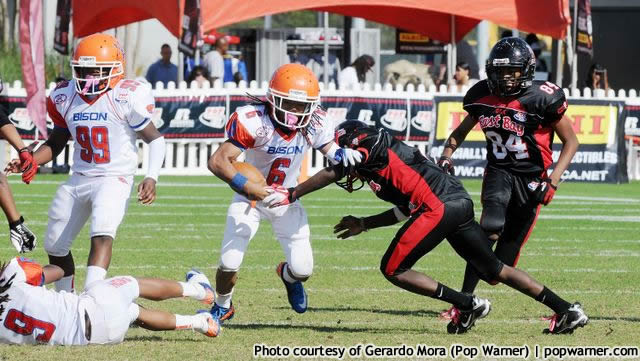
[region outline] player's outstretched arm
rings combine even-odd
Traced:
[[[233,188],[247,194],[251,199],[262,200],[269,194],[265,189],[263,185],[248,179],[241,174],[233,167],[232,162],[236,160],[243,150],[230,141],[225,141],[212,155],[208,162],[208,169],[216,176],[227,183]]]
[[[444,157],[450,158],[457,148],[462,144],[469,132],[470,132],[477,122],[474,118],[469,115],[467,115],[457,128],[453,130],[453,131],[445,143],[445,148],[444,148],[441,156]]]
[[[59,266],[48,264],[43,267],[43,284],[49,284],[59,280],[64,276],[64,271]]]
[[[166,146],[164,138],[151,121],[146,127],[137,133],[140,138],[149,145],[149,162],[147,172],[144,179],[138,186],[138,200],[143,204],[152,204],[156,197],[156,185],[160,169],[165,158]]]
[[[345,231],[337,236],[338,238],[343,239],[356,235],[362,232],[365,232],[370,229],[389,226],[395,224],[408,218],[397,206],[393,208],[372,216],[358,218],[350,215],[342,218],[340,222],[334,227],[334,233]]]

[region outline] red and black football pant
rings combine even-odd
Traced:
[[[540,205],[533,196],[535,188],[542,178],[538,176],[531,176],[514,174],[507,170],[491,166],[487,166],[483,180],[481,199],[484,207],[480,221],[481,228],[489,235],[494,234],[499,234],[494,252],[498,258],[505,264],[515,267],[519,259],[521,251],[528,239],[535,225],[540,209]],[[472,267],[467,267],[461,292],[473,293],[479,280]],[[490,248],[494,245],[495,241],[490,241]]]
[[[470,264],[471,264],[482,278],[490,282],[496,279],[503,265],[494,254],[488,244],[486,236],[478,223],[474,220],[473,203],[470,199],[459,199],[446,202],[442,206],[432,210],[420,210],[414,213],[399,230],[387,250],[381,261],[380,269],[386,277],[395,276],[410,270],[417,261],[432,250],[446,238],[457,253]]]

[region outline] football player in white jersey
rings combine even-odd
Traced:
[[[62,277],[64,272],[59,266],[49,265],[42,266],[31,260],[19,256],[6,263],[0,266],[0,343],[17,344],[83,345],[92,344],[112,344],[122,342],[131,323],[135,322],[139,326],[153,331],[193,329],[210,337],[216,337],[220,331],[220,326],[208,312],[192,315],[179,315],[161,311],[142,308],[134,302],[139,297],[156,301],[182,297],[189,297],[207,304],[213,303],[214,294],[211,285],[205,275],[195,270],[188,271],[186,283],[161,279],[145,278],[135,278],[131,276],[119,276],[92,283],[81,295],[60,291],[48,290],[44,285]]]
[[[341,162],[352,165],[361,161],[361,154],[350,149],[339,148],[334,141],[334,126],[324,111],[318,107],[320,101],[318,80],[310,69],[298,64],[286,64],[277,69],[270,80],[266,101],[237,108],[228,121],[226,128],[228,138],[209,159],[209,169],[241,194],[235,195],[229,207],[216,278],[217,299],[211,310],[212,316],[223,322],[231,318],[235,312],[231,300],[232,292],[237,279],[237,274],[250,241],[256,233],[261,219],[268,219],[285,255],[286,261],[279,264],[276,270],[286,288],[290,305],[298,314],[307,310],[307,297],[302,283],[312,275],[313,260],[307,216],[303,207],[287,190],[296,186],[305,154],[310,147],[320,150],[332,163]],[[267,180],[268,187],[250,180],[235,170],[232,164],[243,151],[246,157],[245,161],[259,169]],[[276,203],[286,203],[285,207],[269,208]],[[250,199],[261,201],[252,207]]]
[[[117,229],[125,214],[134,182],[134,174],[138,166],[138,151],[136,140],[137,135],[149,145],[150,158],[146,176],[138,187],[138,200],[143,204],[150,204],[155,200],[157,179],[165,154],[165,140],[150,120],[155,106],[150,86],[133,80],[124,79],[124,55],[121,47],[113,36],[102,34],[95,34],[82,39],[77,45],[71,64],[73,71],[73,81],[59,83],[47,98],[47,110],[55,126],[48,139],[33,155],[38,164],[44,164],[50,161],[63,150],[69,139],[74,139],[72,175],[67,182],[59,187],[48,213],[49,219],[44,244],[50,263],[62,267],[65,276],[55,284],[57,290],[73,291],[75,267],[70,246],[87,220],[91,216],[90,236],[91,242],[85,287],[92,282],[104,279],[111,259],[112,245]]]

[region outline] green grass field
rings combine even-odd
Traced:
[[[379,261],[398,227],[372,230],[353,239],[337,240],[332,234],[332,227],[344,214],[369,215],[390,208],[366,189],[351,195],[334,186],[311,195],[303,199],[311,224],[315,263],[314,276],[306,283],[310,309],[302,316],[289,309],[284,288],[274,272],[276,264],[283,259],[279,244],[273,237],[268,223],[264,223],[249,247],[234,295],[236,315],[218,338],[210,339],[191,331],[153,333],[139,328],[131,328],[124,343],[116,346],[79,348],[63,347],[0,346],[0,360],[250,360],[255,343],[286,346],[307,345],[335,345],[348,346],[371,343],[389,346],[424,344],[449,347],[455,343],[473,346],[484,344],[541,346],[556,345],[638,345],[640,325],[640,182],[622,185],[562,184],[552,204],[542,210],[538,223],[522,254],[519,266],[570,301],[580,301],[591,319],[590,325],[572,335],[550,336],[541,332],[548,324],[540,318],[552,314],[546,307],[502,285],[492,287],[483,283],[476,292],[492,300],[493,312],[466,335],[447,335],[445,322],[438,320],[437,314],[447,306],[442,302],[408,293],[388,283],[378,271]],[[116,239],[109,275],[150,276],[181,280],[190,267],[197,266],[213,279],[231,190],[213,177],[161,177],[156,204],[143,207],[133,201]],[[32,258],[45,263],[47,258],[41,245],[46,227],[48,207],[57,187],[67,177],[39,175],[34,183],[26,186],[12,176],[11,183],[19,208],[40,239]],[[465,264],[445,242],[417,263],[417,269],[454,288],[460,288]],[[76,285],[83,287],[89,243],[86,227],[75,242],[73,250],[78,267]],[[159,303],[142,300],[141,305],[187,314],[202,308],[195,300],[180,299]],[[0,237],[0,258],[6,260],[15,255],[4,227]],[[478,217],[480,181],[465,180],[464,184],[474,197]]]

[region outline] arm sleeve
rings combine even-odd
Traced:
[[[555,92],[551,98],[544,112],[544,122],[547,124],[553,124],[562,119],[568,107],[568,104],[566,98],[562,89]]]
[[[8,117],[4,109],[4,107],[0,106],[0,128],[4,126],[4,125],[11,124],[11,122]]]
[[[131,107],[127,119],[129,126],[135,131],[139,131],[145,128],[151,120],[152,115],[155,107],[155,101],[151,91],[151,88],[145,84],[140,84],[135,91],[130,96],[134,98],[129,102]]]
[[[234,112],[227,123],[226,128],[226,132],[230,142],[243,150],[253,148],[255,143],[255,137],[249,130],[241,121],[239,117],[237,112]]]

